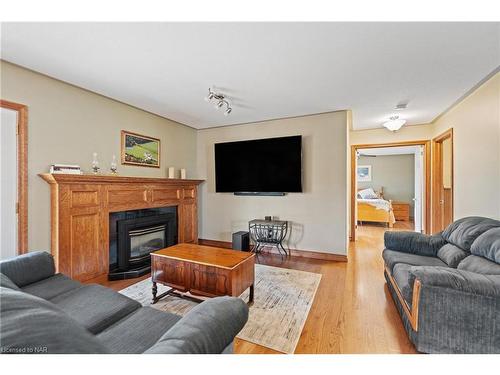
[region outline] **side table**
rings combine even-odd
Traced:
[[[255,245],[252,251],[257,254],[261,252],[263,246],[272,246],[277,248],[279,253],[283,252],[287,256],[291,255],[290,252],[285,249],[283,245],[283,240],[285,239],[288,229],[288,222],[279,220],[264,220],[254,219],[249,222],[249,231],[251,239],[254,241]]]

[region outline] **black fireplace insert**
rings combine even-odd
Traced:
[[[176,207],[159,208],[138,210],[114,213],[110,214],[110,271],[108,275],[108,280],[117,280],[138,277],[150,272],[151,266],[151,260],[150,253],[157,250],[173,245],[177,243],[177,212]]]

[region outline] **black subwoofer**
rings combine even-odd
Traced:
[[[232,234],[232,249],[235,250],[248,251],[250,250],[249,233],[250,232],[244,231],[240,231]]]

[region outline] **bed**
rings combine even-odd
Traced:
[[[392,228],[395,221],[391,200],[384,199],[383,192],[383,187],[380,191],[376,192],[372,189],[362,189],[358,191],[357,200],[357,222],[370,222],[385,223],[390,228]]]

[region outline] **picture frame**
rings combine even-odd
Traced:
[[[371,182],[372,180],[372,166],[370,165],[358,165],[357,168],[357,181],[360,182]]]
[[[124,165],[131,165],[149,167],[160,168],[161,154],[161,143],[160,139],[143,135],[125,130],[121,130],[121,163]]]

